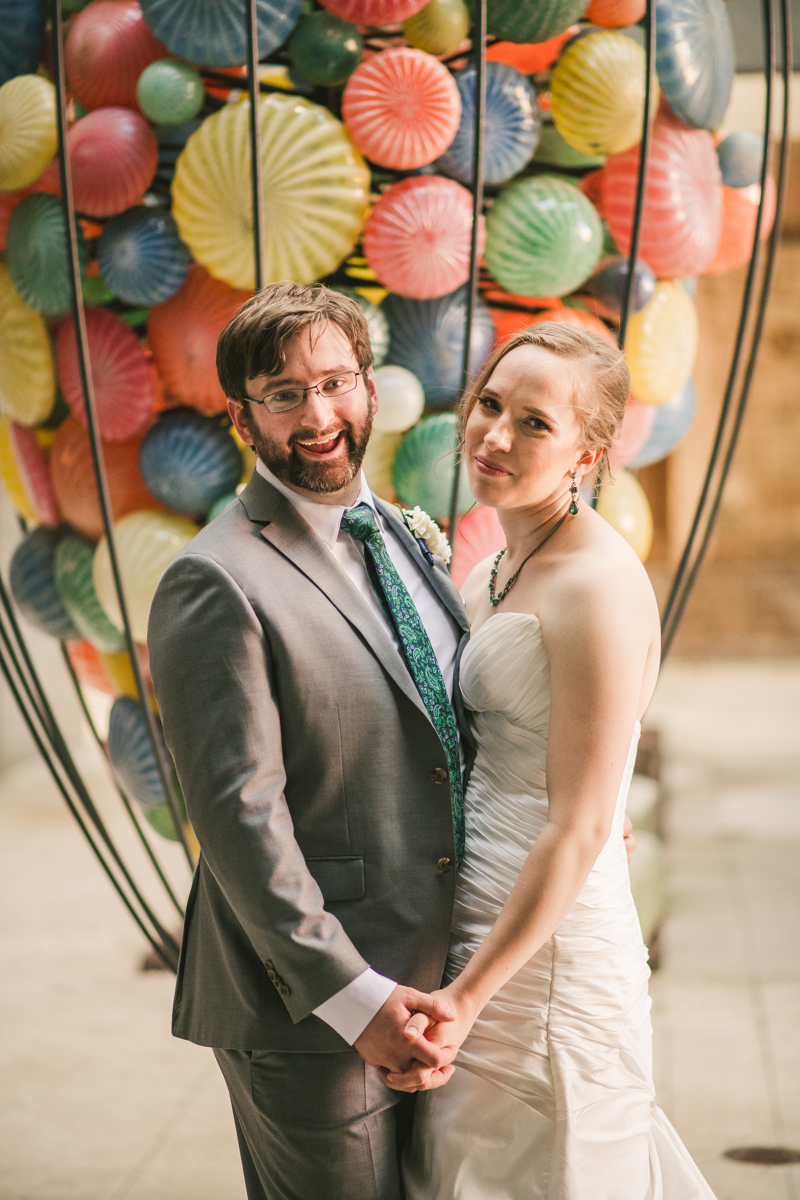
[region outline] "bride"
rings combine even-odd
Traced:
[[[444,995],[457,1019],[427,1030],[427,1036],[459,1049],[453,1066],[415,1076],[424,1082],[403,1167],[407,1200],[713,1200],[712,1193],[653,1097],[647,957],[630,891],[621,827],[643,714],[653,693],[659,666],[659,622],[656,602],[645,570],[626,542],[579,497],[580,483],[598,473],[622,420],[631,382],[622,354],[598,335],[551,322],[525,329],[495,351],[463,403],[461,418],[465,460],[475,500],[498,509],[507,549],[474,569],[464,588],[472,635],[461,664],[461,686],[478,749],[466,796],[467,849],[458,880]],[[420,1013],[410,1019],[406,1034],[413,1042],[428,1027]],[[414,1090],[404,1076],[387,1074],[389,1085]]]

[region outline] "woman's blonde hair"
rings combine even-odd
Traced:
[[[459,434],[462,445],[468,419],[497,365],[511,351],[521,346],[537,346],[559,357],[574,360],[583,364],[582,376],[571,397],[581,423],[583,435],[587,448],[602,447],[604,453],[595,475],[601,475],[614,440],[621,426],[630,392],[630,374],[622,352],[607,339],[592,331],[553,321],[524,327],[492,352],[474,381],[465,393],[459,407]]]

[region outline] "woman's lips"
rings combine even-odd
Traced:
[[[475,463],[479,472],[488,476],[499,478],[504,477],[509,477],[511,472],[493,463],[484,457],[480,456],[475,456]]]

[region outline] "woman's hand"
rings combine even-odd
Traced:
[[[405,1027],[405,1036],[413,1049],[415,1045],[424,1046],[425,1042],[432,1042],[441,1047],[449,1057],[455,1054],[468,1035],[481,1008],[470,996],[457,987],[457,982],[430,994],[446,1003],[456,1017],[446,1023],[437,1023],[421,1012],[411,1016]],[[387,1085],[396,1090],[410,1091],[429,1090],[442,1086],[452,1075],[454,1069],[451,1065],[440,1069],[426,1067],[416,1060],[411,1069],[404,1073],[381,1071]]]

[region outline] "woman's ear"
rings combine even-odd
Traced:
[[[576,470],[583,468],[582,474],[587,474],[598,466],[603,456],[605,449],[601,446],[586,449],[576,462]]]

